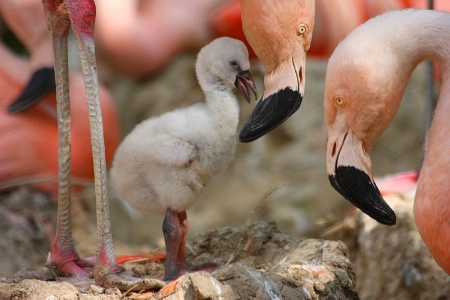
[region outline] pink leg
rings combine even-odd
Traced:
[[[110,229],[109,210],[109,205],[107,197],[107,178],[102,116],[101,114],[98,89],[98,79],[96,71],[95,51],[94,40],[93,41],[96,10],[94,0],[65,0],[67,8],[68,14],[72,23],[72,29],[77,40],[81,63],[82,71],[86,89],[86,96],[88,104],[92,149],[94,161],[95,188],[97,209],[97,237],[98,243],[94,276],[97,283],[104,284],[104,279],[110,274],[116,274],[121,272],[122,268],[118,267],[114,254],[112,238]]]
[[[58,129],[59,141],[59,179],[58,202],[58,210],[56,235],[50,258],[49,264],[56,265],[59,272],[73,276],[80,276],[87,277],[89,274],[82,267],[93,267],[92,264],[80,259],[74,247],[71,228],[71,211],[70,166],[71,162],[70,143],[70,111],[69,88],[67,58],[68,54],[67,49],[67,37],[70,26],[70,22],[62,1],[43,0],[44,7],[47,15],[49,28],[51,32],[53,44],[55,65],[55,74],[57,98]]]
[[[186,262],[186,239],[189,226],[186,211],[179,212],[169,209],[167,209],[162,228],[166,246],[166,263],[164,280],[169,281],[174,280],[186,273],[202,270],[211,271],[215,269],[216,265],[212,263],[207,263],[193,267],[189,267]]]
[[[161,287],[164,283],[160,281],[151,279],[122,278],[117,275],[124,269],[117,265],[113,247],[109,216],[109,205],[107,197],[107,181],[104,140],[102,119],[99,101],[98,84],[96,69],[94,40],[95,4],[93,0],[43,0],[43,2],[52,36],[55,60],[55,71],[57,95],[57,103],[59,142],[59,179],[57,232],[50,260],[62,273],[75,276],[86,276],[90,275],[82,268],[93,266],[89,260],[81,260],[75,250],[71,233],[70,168],[70,105],[68,87],[67,39],[68,31],[71,23],[78,45],[86,91],[88,105],[94,168],[97,217],[97,237],[98,243],[96,259],[94,267],[94,279],[97,284],[110,287],[117,287],[121,290],[142,290]]]
[[[186,236],[189,226],[186,213],[185,211],[179,213],[179,212],[169,209],[167,209],[162,228],[166,246],[166,263],[164,280],[169,281],[177,278],[187,272],[187,266],[185,256],[185,250]]]

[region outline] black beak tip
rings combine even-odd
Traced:
[[[53,67],[42,67],[34,72],[27,84],[21,95],[18,96],[8,107],[8,112],[12,114],[18,113],[27,109],[32,106],[36,103],[40,101],[48,92],[55,90],[55,75]]]
[[[240,132],[239,138],[240,142],[251,142],[261,137],[286,121],[291,115],[297,111],[301,104],[303,96],[299,92],[287,87],[271,95],[265,99],[261,99],[256,106],[250,118],[243,127]]]
[[[356,168],[349,166],[337,167],[335,175],[329,175],[329,180],[332,186],[346,199],[366,214],[378,222],[385,225],[396,225],[396,217],[395,213],[385,201],[382,196],[377,187],[366,173]]]

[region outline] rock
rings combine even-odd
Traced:
[[[346,230],[340,232],[345,235],[332,234],[330,238],[341,238],[349,244],[350,255],[358,282],[356,289],[361,298],[369,300],[382,299],[401,300],[405,299],[430,300],[441,300],[450,299],[450,278],[435,262],[422,240],[415,225],[413,212],[414,190],[409,193],[400,195],[385,197],[386,200],[396,213],[397,217],[397,226],[386,226],[378,223],[358,210],[354,218],[347,222]]]
[[[68,282],[50,282],[26,279],[18,283],[0,283],[0,299],[64,299],[120,299],[124,297],[131,299],[159,299],[164,295],[165,299],[307,299],[359,299],[355,291],[355,277],[348,256],[348,252],[344,243],[337,241],[329,241],[314,239],[299,239],[280,233],[274,222],[259,222],[240,227],[220,227],[201,234],[188,243],[190,252],[187,258],[191,266],[214,262],[218,267],[211,273],[203,271],[186,274],[180,278],[172,292],[167,294],[165,287],[158,294],[128,293],[123,295],[116,289],[104,289],[92,287],[87,283],[88,288],[81,291]],[[162,263],[152,262],[144,266],[140,265],[127,264],[125,268],[136,276],[149,276],[153,278],[160,276],[162,268],[154,267]]]
[[[4,283],[0,283],[0,299],[18,299],[22,300],[35,299],[62,299],[67,300],[78,299],[78,290],[70,284],[65,282],[49,282],[26,279],[18,283],[8,284]]]
[[[200,235],[190,242],[192,252],[188,257],[188,261],[194,265],[209,262],[215,262],[219,267],[213,273],[198,272],[181,277],[176,292],[165,299],[213,299],[217,298],[226,299],[360,299],[354,290],[355,284],[355,277],[352,271],[346,247],[342,242],[311,239],[297,239],[280,233],[274,222],[258,222],[247,226],[239,227],[223,227],[212,230]]]
[[[56,203],[49,198],[42,194],[29,191],[25,188],[20,188],[14,191],[4,193],[0,193],[0,254],[0,276],[4,276],[29,269],[44,264],[51,249],[49,239],[53,239],[54,233],[54,219],[56,219]]]

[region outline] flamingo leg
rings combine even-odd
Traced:
[[[90,275],[82,268],[93,266],[90,261],[80,259],[75,250],[71,232],[70,143],[70,106],[68,84],[68,62],[67,39],[69,28],[71,24],[78,45],[87,98],[94,167],[97,220],[97,250],[94,268],[94,277],[96,284],[108,287],[116,287],[122,290],[142,290],[161,287],[165,284],[158,280],[145,278],[139,279],[117,275],[125,269],[118,265],[115,258],[109,216],[109,205],[107,195],[107,183],[105,151],[102,118],[99,101],[98,80],[96,69],[95,48],[93,41],[96,10],[94,0],[43,0],[44,7],[47,15],[49,26],[52,35],[55,61],[55,71],[57,95],[57,105],[59,141],[59,184],[57,234],[50,261],[56,265],[59,271],[71,276],[86,276]]]
[[[48,24],[51,34],[53,43],[55,66],[55,75],[57,99],[58,139],[58,143],[59,151],[58,155],[59,169],[58,208],[56,234],[49,262],[47,263],[55,265],[59,272],[69,275],[87,277],[88,273],[81,268],[86,267],[92,267],[92,264],[80,259],[75,249],[72,236],[71,225],[71,178],[70,180],[71,166],[70,133],[70,108],[69,91],[68,68],[68,58],[67,39],[70,26],[70,21],[62,1],[50,1],[44,0],[43,2],[48,20]]]
[[[205,271],[212,271],[218,266],[214,263],[204,263],[193,267],[188,265],[186,261],[186,239],[189,226],[186,211],[178,212],[168,208],[163,223],[163,233],[166,246],[166,263],[164,281],[170,281],[174,280],[188,272],[193,272],[202,270]]]
[[[117,265],[114,254],[112,236],[110,228],[109,209],[109,205],[107,195],[107,178],[105,152],[102,116],[100,106],[98,86],[98,78],[96,70],[95,47],[93,38],[94,34],[95,19],[96,11],[94,0],[65,0],[73,31],[78,44],[78,48],[81,62],[81,66],[86,89],[86,96],[88,108],[92,149],[94,165],[94,169],[97,221],[97,248],[96,261],[94,271],[94,277],[99,284],[105,284],[104,279],[110,274],[115,274],[120,273],[123,269]]]
[[[189,226],[186,213],[185,211],[181,212],[174,211],[168,208],[163,223],[163,233],[166,246],[166,263],[164,280],[169,281],[177,278],[186,273],[188,269],[185,257],[185,249],[186,237]]]

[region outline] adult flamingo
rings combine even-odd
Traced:
[[[300,106],[303,97],[305,82],[305,63],[306,53],[310,46],[314,23],[314,0],[276,1],[241,0],[242,28],[248,41],[255,53],[264,65],[266,72],[264,80],[265,90],[263,97],[258,103],[251,117],[241,130],[239,138],[241,142],[250,142],[262,136],[288,119]]]
[[[450,14],[443,12],[411,9],[386,13],[367,22],[356,29],[337,47],[330,59],[327,70],[324,105],[328,131],[327,164],[328,175],[332,186],[347,199],[377,221],[389,225],[395,224],[396,218],[394,213],[382,197],[372,177],[370,157],[368,153],[374,144],[391,122],[397,111],[409,78],[416,65],[426,59],[432,59],[440,65],[443,71],[441,92],[429,133],[428,143],[415,197],[414,212],[418,229],[425,243],[436,261],[450,275],[450,225],[449,193],[450,159],[448,152],[450,148],[448,115],[450,111],[450,43],[447,38],[450,27]]]

